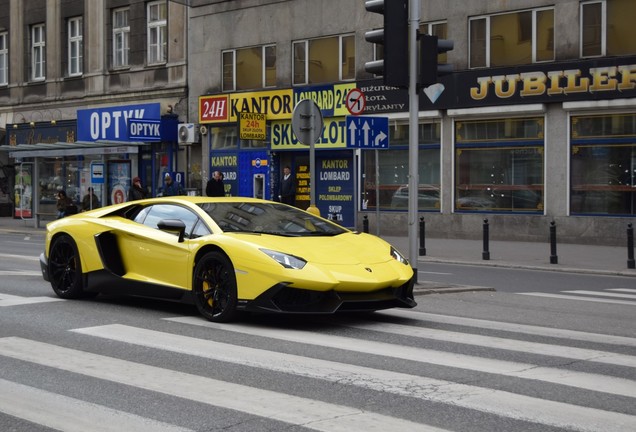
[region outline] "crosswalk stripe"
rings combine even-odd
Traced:
[[[436,314],[416,311],[395,309],[385,311],[377,312],[378,316],[388,316],[435,322],[438,323],[495,330],[512,332],[532,335],[537,336],[541,336],[606,344],[636,347],[636,338],[595,333],[591,333],[572,330],[512,323],[493,321],[488,320]]]
[[[31,304],[52,302],[61,301],[66,301],[60,298],[40,296],[36,297],[27,297],[4,294],[0,294],[0,307],[6,307],[11,306]]]
[[[432,350],[428,349],[377,342],[289,329],[269,329],[252,325],[235,323],[228,325],[213,323],[197,317],[165,318],[170,321],[240,333],[286,341],[339,349],[418,362],[502,375],[518,378],[534,380],[589,390],[622,395],[636,398],[636,382],[617,378],[547,367],[540,367],[534,364],[514,362]]]
[[[335,432],[395,430],[432,432],[443,430],[437,428],[358,409],[236,384],[181,372],[90,353],[17,337],[0,338],[0,355],[101,379],[132,386],[245,413],[325,432]]]
[[[580,294],[594,296],[610,297],[630,299],[636,299],[636,295],[625,294],[619,293],[614,293],[602,291],[575,290],[574,290],[570,290],[566,291],[561,291],[570,294]]]
[[[363,322],[365,323],[348,323],[343,325],[352,328],[374,331],[411,337],[441,341],[520,352],[594,362],[636,368],[636,357],[608,352],[574,347],[524,341],[499,337],[457,332],[391,323]]]
[[[0,276],[42,276],[42,273],[38,271],[33,271],[23,270],[25,271],[17,270],[11,270],[7,271],[3,270],[0,270]]]
[[[18,259],[37,262],[38,260],[39,262],[39,257],[35,256],[28,256],[22,255],[10,254],[0,253],[0,258],[14,259]]]
[[[37,424],[65,432],[119,432],[125,430],[133,430],[137,432],[193,432],[190,430],[95,404],[5,380],[0,378],[0,412]]]
[[[620,414],[614,419],[614,414],[599,410],[592,417],[588,409],[560,402],[549,401],[503,391],[401,373],[270,351],[245,347],[162,332],[116,324],[72,330],[76,332],[146,347],[171,351],[226,362],[345,384],[437,402],[441,402],[525,421],[538,422],[555,426],[588,425],[594,420],[600,426],[617,421],[622,424],[627,421],[636,425],[636,417]],[[603,416],[602,423],[598,423],[597,415]],[[632,389],[636,388],[636,383],[631,382]],[[598,377],[602,380],[609,377]]]
[[[538,292],[527,292],[523,293],[516,293],[520,295],[541,297],[563,299],[584,301],[602,303],[629,305],[636,306],[636,302],[632,301],[597,298],[592,298],[580,296],[570,295],[555,294]]]
[[[636,295],[636,289],[622,288],[614,288],[610,289],[607,290],[611,291],[624,292],[635,293]]]

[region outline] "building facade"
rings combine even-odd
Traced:
[[[419,93],[418,158],[418,215],[426,221],[427,234],[439,237],[480,237],[484,220],[489,221],[491,238],[546,241],[551,221],[556,223],[560,240],[624,245],[627,226],[636,216],[636,43],[630,36],[630,23],[636,16],[636,3],[626,0],[566,0],[470,1],[427,0],[420,3],[420,31],[453,40],[455,48],[439,59],[452,64],[455,72]],[[193,1],[190,10],[189,55],[190,117],[200,124],[204,177],[217,168],[226,173],[228,193],[246,195],[258,194],[256,176],[264,177],[265,197],[276,199],[282,167],[289,165],[296,177],[296,205],[308,206],[309,149],[294,136],[291,125],[293,107],[300,99],[311,98],[319,105],[324,119],[324,130],[315,145],[316,203],[322,215],[361,229],[364,217],[384,235],[407,235],[409,155],[409,99],[407,90],[384,86],[381,78],[366,73],[364,65],[381,52],[364,38],[365,31],[382,27],[382,16],[365,11],[363,0],[235,1]],[[389,149],[378,150],[347,148],[351,124],[346,96],[355,88],[364,95],[363,115],[389,118]],[[264,116],[265,134],[254,140],[240,120],[249,113]]]
[[[0,162],[15,169],[10,189],[21,191],[30,177],[41,196],[60,187],[78,189],[95,181],[93,167],[103,167],[108,178],[102,192],[104,202],[113,202],[132,176],[139,174],[155,195],[160,193],[163,172],[178,173],[193,192],[202,193],[213,170],[222,170],[227,194],[278,199],[283,168],[289,165],[295,180],[295,205],[306,209],[313,193],[321,215],[360,230],[366,217],[372,231],[387,235],[407,235],[409,164],[417,164],[419,217],[426,221],[427,236],[480,238],[484,221],[489,220],[491,239],[546,240],[552,221],[557,225],[559,240],[624,245],[627,225],[634,222],[636,209],[636,41],[630,37],[629,25],[636,16],[636,3],[629,0],[547,0],[485,1],[428,0],[419,2],[419,31],[453,40],[455,48],[438,59],[453,65],[454,72],[418,92],[418,161],[410,161],[409,91],[384,85],[382,78],[365,72],[365,63],[382,56],[382,48],[365,41],[365,32],[382,27],[382,16],[365,11],[363,0],[193,0],[189,1],[47,0],[0,0],[0,126],[6,138]],[[292,128],[293,107],[305,98],[318,104],[324,122],[311,165],[311,146],[299,140]],[[388,119],[387,148],[367,147],[368,139],[384,140],[384,131],[362,123],[360,118]],[[160,136],[130,136],[129,126],[162,123]],[[183,122],[188,126],[183,136],[163,136]],[[127,134],[114,136],[115,123]]]
[[[4,137],[0,160],[7,173],[0,205],[10,203],[14,217],[38,220],[38,215],[53,212],[57,190],[63,190],[78,203],[92,185],[102,205],[125,201],[133,177],[139,176],[151,195],[160,195],[164,172],[181,175],[185,187],[194,179],[185,177],[186,165],[190,162],[189,149],[178,145],[177,131],[179,122],[187,120],[187,8],[181,4],[164,1],[78,0],[2,0],[0,4],[0,125]]]

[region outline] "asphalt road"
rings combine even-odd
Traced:
[[[0,431],[222,431],[370,431],[375,430],[442,431],[636,431],[636,291],[605,291],[622,283],[600,284],[597,276],[559,275],[513,270],[509,273],[464,266],[427,266],[420,278],[443,278],[446,283],[496,285],[497,290],[417,296],[417,309],[318,317],[249,316],[236,323],[221,326],[201,319],[192,305],[135,298],[100,296],[91,300],[59,301],[39,275],[37,259],[42,240],[2,234],[0,240],[6,246],[0,256]],[[547,294],[562,295],[565,289],[613,293],[619,296],[570,294],[566,297],[543,297]]]

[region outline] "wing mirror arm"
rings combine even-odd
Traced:
[[[158,222],[157,226],[160,230],[174,234],[178,235],[178,243],[184,242],[185,232],[186,227],[183,221],[176,219],[163,219]]]

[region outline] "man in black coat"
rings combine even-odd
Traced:
[[[289,166],[285,166],[283,170],[283,175],[280,182],[280,192],[279,197],[281,202],[290,205],[294,205],[295,199],[295,183]]]
[[[207,182],[206,189],[206,195],[210,197],[221,197],[225,196],[225,190],[223,180],[223,174],[219,171],[215,171],[211,179]]]

